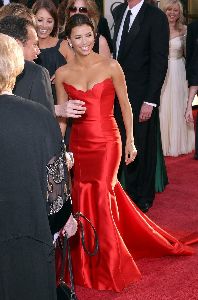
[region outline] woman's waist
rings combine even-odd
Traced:
[[[117,126],[117,124],[114,115],[102,115],[100,114],[88,115],[86,112],[82,117],[77,119],[73,119],[73,124],[77,126],[108,126],[106,127],[113,126]]]
[[[179,52],[173,52],[175,51],[169,53],[169,58],[168,56],[169,60],[172,59],[176,60],[179,59],[184,58],[184,54],[183,51]]]
[[[85,137],[92,138],[96,138],[105,139],[109,137],[118,137],[119,135],[119,130],[116,122],[114,118],[106,120],[104,118],[100,120],[89,120],[89,119],[79,122],[79,120],[73,122],[72,127],[72,136],[78,138],[87,138]]]
[[[93,149],[98,149],[105,148],[106,150],[107,145],[110,145],[121,144],[121,138],[120,134],[118,130],[114,131],[103,132],[103,134],[96,132],[92,133],[88,132],[85,133],[87,134],[79,134],[72,130],[69,143],[70,149],[73,153],[74,149],[76,151],[80,151],[84,149],[86,151]]]

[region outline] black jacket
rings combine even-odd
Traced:
[[[117,58],[124,71],[126,79],[129,97],[132,104],[133,108],[139,110],[144,101],[159,104],[161,90],[167,70],[168,63],[169,41],[169,28],[167,18],[165,14],[160,10],[144,2],[129,32],[127,39],[126,47],[121,57]],[[114,46],[114,58],[116,55],[116,43],[117,37],[124,13],[127,7],[127,2],[116,7],[113,11],[113,16],[115,24],[113,44]]]
[[[38,65],[33,62],[27,61],[25,61],[25,64],[23,72],[18,76],[16,82],[15,87],[13,91],[14,94],[41,104],[45,106],[49,110],[53,113],[54,113],[54,102],[52,94],[51,85],[48,71],[44,68]]]
[[[187,79],[189,83],[190,86],[194,85],[198,85],[198,21],[196,21],[188,25],[187,32],[186,52],[186,69]]]
[[[1,157],[0,170],[0,242],[15,238],[28,237],[44,243],[52,247],[52,239],[48,221],[46,206],[47,196],[47,175],[46,166],[52,158],[60,153],[61,149],[61,134],[59,126],[53,115],[43,106],[14,95],[0,95],[0,139],[1,143],[0,152]]]

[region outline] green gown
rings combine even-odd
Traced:
[[[155,185],[155,191],[158,192],[162,192],[165,188],[165,187],[168,183],[168,178],[166,169],[165,162],[162,149],[161,137],[160,126],[159,118],[158,116],[157,125],[157,159],[156,166]]]

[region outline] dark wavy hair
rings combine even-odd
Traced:
[[[24,4],[20,3],[10,3],[0,8],[0,19],[1,19],[7,16],[16,16],[30,20],[33,24],[35,28],[36,26],[36,19],[31,9],[27,8]]]
[[[72,29],[78,26],[86,25],[90,26],[95,36],[95,28],[90,18],[87,16],[83,14],[76,14],[69,18],[69,19],[67,23],[66,24],[65,31],[65,35],[68,37],[72,36],[71,35]]]
[[[50,36],[54,37],[57,36],[58,32],[58,18],[57,9],[54,3],[50,0],[37,0],[34,4],[32,8],[33,13],[36,15],[37,12],[41,9],[46,9],[50,15],[51,15],[54,20],[54,26],[52,31],[50,35]]]
[[[30,20],[20,17],[13,15],[9,16],[7,16],[1,19],[0,20],[0,33],[2,33],[9,36],[14,38],[14,39],[18,40],[24,45],[28,40],[28,28],[29,26],[35,28]]]

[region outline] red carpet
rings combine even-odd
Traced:
[[[113,299],[122,300],[198,300],[198,246],[197,244],[192,247],[196,250],[196,255],[185,257],[166,257],[154,259],[142,259],[136,262],[143,276],[140,281],[130,286],[121,293],[109,292],[101,292],[79,287],[76,288],[77,295],[80,300],[93,300],[98,299],[109,300]],[[178,237],[183,237],[198,230],[198,161],[194,160],[192,154],[174,158],[167,158],[166,163],[170,182],[163,193],[157,195],[153,206],[148,213],[149,217],[164,229]]]

